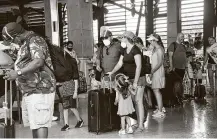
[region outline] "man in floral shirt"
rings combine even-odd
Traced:
[[[30,125],[32,132],[34,138],[48,138],[48,127],[50,127],[53,113],[53,109],[55,93],[56,87],[55,89],[56,83],[55,78],[53,74],[50,69],[53,69],[50,56],[47,45],[44,39],[35,35],[31,35],[35,32],[27,31],[20,25],[14,22],[9,23],[3,28],[2,33],[4,39],[11,42],[16,39],[16,43],[20,45],[15,64],[15,68],[7,73],[4,78],[7,80],[15,80],[16,78],[17,85],[22,93],[23,97],[22,104],[22,115],[24,126]]]

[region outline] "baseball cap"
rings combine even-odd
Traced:
[[[129,31],[125,31],[125,32],[117,38],[122,39],[124,37],[126,37],[130,39],[135,40],[137,38],[135,34],[133,32]]]
[[[3,27],[2,31],[2,35],[4,40],[8,40],[13,39],[19,34],[23,33],[24,32],[24,28],[19,24],[15,22],[12,22],[7,24]]]
[[[100,37],[103,38],[111,37],[112,35],[112,34],[108,27],[106,26],[102,26],[100,29]]]
[[[157,41],[158,41],[158,40],[152,33],[150,36],[149,35],[147,40],[150,41],[154,41],[152,40]]]

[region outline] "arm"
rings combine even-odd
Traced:
[[[203,66],[202,65],[203,69],[208,60],[208,53],[206,52],[204,59]]]
[[[138,54],[134,56],[135,61],[136,65],[136,70],[135,74],[134,83],[136,83],[137,84],[141,73],[142,63],[141,59],[141,55]]]
[[[74,93],[75,94],[77,95],[78,87],[78,79],[76,79],[74,80],[75,84],[75,88]]]
[[[173,52],[169,52],[169,60],[170,68],[173,69]]]
[[[113,74],[119,70],[121,68],[123,64],[123,55],[121,55],[118,62],[114,68],[111,72],[111,74]]]
[[[30,62],[27,66],[22,69],[21,70],[22,74],[25,74],[30,73],[35,71],[44,65],[44,60],[42,59],[34,59],[34,60]]]
[[[157,65],[152,69],[151,74],[155,73],[163,64],[163,62],[164,56],[162,51],[158,51],[157,53],[157,57],[158,61]]]

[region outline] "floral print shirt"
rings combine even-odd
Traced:
[[[19,88],[23,95],[39,94],[43,94],[54,93],[56,89],[55,87],[56,85],[56,81],[54,75],[51,71],[47,66],[49,66],[52,70],[53,68],[49,52],[48,47],[44,39],[38,36],[33,36],[22,45],[19,50],[15,64],[15,70],[18,70],[23,68],[26,67],[29,63],[35,59],[43,59],[45,63],[44,62],[44,66],[40,67],[40,68],[33,72],[22,75],[18,77],[16,81]]]

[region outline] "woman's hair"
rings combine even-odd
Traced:
[[[68,41],[67,44],[67,45],[72,44],[73,46],[73,42],[72,41]]]
[[[131,39],[127,37],[126,38],[130,44],[134,44],[134,40]]]
[[[119,92],[119,94],[120,92],[125,100],[127,98],[129,93],[128,92],[129,82],[125,81],[128,80],[122,75],[117,78],[115,83],[116,87],[116,88]]]
[[[158,39],[157,43],[164,48],[164,47],[161,37],[157,34],[153,34],[154,37]]]
[[[212,38],[213,39],[216,41],[216,38],[212,36],[211,35],[208,39]]]
[[[143,42],[143,40],[139,37],[137,37],[135,41],[135,43],[141,43],[139,44],[144,45]]]

